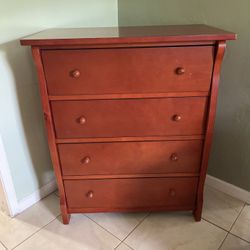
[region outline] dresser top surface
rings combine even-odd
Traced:
[[[228,40],[232,40],[236,39],[236,35],[237,34],[209,26],[200,24],[194,25],[180,25],[158,26],[141,26],[119,27],[109,27],[87,28],[62,28],[48,29],[21,39],[21,44],[24,45],[38,46],[61,45],[73,45],[88,44],[131,43],[178,42],[187,42]]]

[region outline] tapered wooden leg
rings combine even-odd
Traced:
[[[195,221],[201,221],[202,210],[203,204],[203,196],[197,203],[196,207],[193,211],[193,215],[195,219]]]
[[[63,224],[66,224],[64,225],[69,224],[70,220],[70,214],[66,213],[62,213],[62,218]]]
[[[70,214],[68,213],[66,205],[64,199],[60,199],[60,203],[61,211],[62,220],[63,224],[69,224],[70,220]]]
[[[202,210],[197,208],[198,209],[193,210],[193,214],[195,221],[198,221],[196,222],[201,221],[201,218]]]

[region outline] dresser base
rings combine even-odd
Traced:
[[[177,206],[179,207],[154,207],[140,208],[142,207],[136,208],[110,208],[106,209],[100,208],[70,208],[69,207],[68,212],[62,212],[62,220],[63,224],[69,224],[70,220],[71,214],[84,213],[91,213],[110,212],[161,212],[180,211],[188,211],[192,212],[194,217],[195,221],[200,221],[201,219],[201,211],[203,211],[199,209],[195,209],[192,207],[181,207]]]

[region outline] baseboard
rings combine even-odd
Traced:
[[[6,153],[4,147],[2,138],[0,133],[0,181],[2,185],[3,192],[2,196],[3,194],[5,196],[4,200],[6,201],[5,204],[6,211],[5,212],[12,217],[15,215],[18,207],[18,204],[16,196],[15,188],[13,182],[13,181],[8,162]]]
[[[22,212],[36,203],[45,197],[53,192],[57,189],[57,185],[55,179],[54,179],[27,197],[18,202],[12,202],[15,203],[12,207],[12,212],[11,216],[14,216]],[[205,184],[214,188],[231,196],[250,204],[250,192],[247,191],[231,184],[212,176],[208,175],[207,174]]]
[[[250,204],[250,192],[247,191],[229,183],[212,176],[208,175],[207,174],[205,184],[214,188],[231,196]],[[17,207],[17,211],[16,209],[15,214],[21,213],[23,211],[36,203],[40,200],[56,190],[57,189],[57,185],[55,180],[52,180],[52,181],[48,183],[27,197],[18,202]]]
[[[41,187],[41,188],[34,192],[30,195],[18,202],[17,206],[17,210],[15,211],[15,215],[20,213],[26,209],[30,207],[39,201],[43,198],[55,191],[57,189],[57,185],[55,179],[45,185]]]
[[[247,191],[229,183],[219,179],[210,175],[207,175],[205,184],[214,188],[231,196],[238,199],[250,204],[250,192]]]

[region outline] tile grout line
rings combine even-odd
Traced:
[[[230,232],[229,231],[222,227],[206,219],[202,218],[202,220],[206,221],[206,222],[215,226],[218,228],[219,228],[226,232]]]
[[[1,240],[0,242],[0,246],[1,245],[7,250],[8,249]]]
[[[227,233],[225,237],[222,241],[218,249],[219,250],[220,250],[224,243],[229,234],[228,230]]]
[[[43,226],[41,227],[36,231],[30,235],[24,240],[16,245],[16,246],[11,249],[12,250],[14,250],[15,249],[26,241],[39,232],[45,227],[49,224],[56,220],[60,215],[61,217],[61,214],[57,216],[52,220]]]
[[[133,248],[124,242],[122,242],[118,245],[120,246],[122,244],[126,245],[129,249],[134,250]],[[113,250],[115,250],[119,247],[117,247]]]
[[[139,223],[140,224],[144,221],[146,217],[148,217],[151,212],[147,212],[149,213],[145,215],[142,219],[129,233],[120,243],[114,250],[116,250],[122,243],[129,247],[131,250],[135,250],[133,248],[124,242],[124,241],[137,227],[138,225],[139,227]]]
[[[234,225],[241,213],[244,208],[246,203],[244,203],[239,213],[236,217],[236,218],[228,230],[220,226],[209,220],[202,217],[202,221],[203,220],[221,229],[227,232],[231,232],[230,231]]]
[[[119,246],[122,241],[120,240],[122,239],[120,239],[115,235],[111,232],[95,221],[91,218],[85,214],[81,214],[91,220],[93,222],[100,227],[113,236],[121,242],[117,245]]]
[[[237,235],[231,232],[230,232],[235,224],[238,218],[239,218],[242,213],[243,209],[249,204],[245,203],[239,214],[234,222],[231,227],[229,233],[235,236],[236,237],[237,237],[244,241],[248,243],[250,243],[249,241],[244,239]]]
[[[230,232],[225,229],[221,227],[210,221],[206,219],[203,218],[201,219],[212,225],[226,232],[226,234],[224,238],[218,248],[218,250],[220,250],[229,233]]]
[[[143,218],[142,221],[141,220],[135,227],[134,229],[133,227],[133,230],[122,240],[115,235],[104,227],[98,223],[90,217],[88,215],[84,214],[81,214],[86,217],[96,224],[110,234],[119,240],[120,242],[114,249],[114,250],[122,244],[120,243],[123,243],[127,245],[127,244],[123,242],[130,234],[131,233],[132,233],[137,226],[143,221],[144,221],[145,218],[148,217],[149,213],[150,214],[150,212],[144,217]],[[129,246],[128,246],[128,247],[132,248]]]
[[[230,232],[235,224],[237,220],[241,214],[246,204],[245,202],[244,204],[236,218],[232,224],[227,232],[227,235],[226,236],[220,245],[218,249],[219,250],[220,250],[229,234],[230,234]]]
[[[244,203],[244,204],[240,211],[238,215],[231,226],[229,230],[229,233],[231,231],[237,220],[241,214],[243,210],[245,207],[246,203]]]
[[[230,232],[228,233],[242,240],[243,241],[248,242],[246,243],[250,243],[249,241],[244,239],[233,233]]]
[[[121,243],[123,243],[127,245],[128,247],[132,248],[132,250],[134,249],[133,248],[129,246],[129,245],[124,242],[135,230],[137,228],[143,223],[141,222],[144,222],[147,217],[152,213],[150,212],[134,227],[134,228],[122,241]]]

